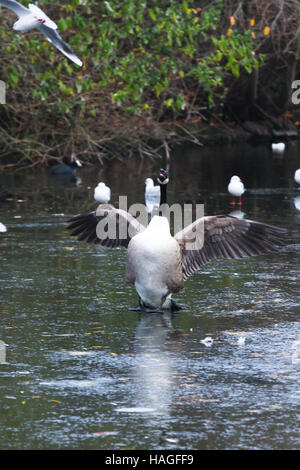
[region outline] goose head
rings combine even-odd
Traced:
[[[159,171],[159,175],[157,179],[158,182],[160,187],[160,204],[161,206],[167,203],[167,185],[169,181],[168,175],[168,171],[165,169],[161,168]],[[160,207],[159,214],[161,217],[162,215],[162,211]]]
[[[168,175],[168,171],[165,169],[161,168],[159,171],[159,178],[158,176],[157,180],[160,185],[163,185],[168,184],[169,180]]]

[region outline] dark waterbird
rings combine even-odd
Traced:
[[[278,251],[286,242],[287,234],[286,229],[251,220],[237,218],[226,215],[217,215],[201,217],[171,237],[168,219],[160,213],[152,218],[147,228],[127,212],[109,205],[100,205],[97,210],[76,216],[69,220],[67,228],[73,236],[77,236],[78,240],[93,243],[112,248],[121,247],[127,248],[126,281],[135,285],[139,298],[139,308],[148,311],[164,309],[172,309],[175,305],[171,298],[172,294],[182,290],[186,279],[207,263],[215,259],[236,259],[269,253]],[[112,221],[116,224],[117,229],[113,238],[108,236],[100,237],[96,226],[104,221],[108,224]],[[161,169],[158,180],[161,191],[161,204],[166,203],[166,193],[168,178],[166,170]],[[120,233],[124,234],[124,227],[127,237],[119,237]]]
[[[70,161],[61,163],[62,162],[55,162],[49,169],[49,175],[59,181],[64,182],[70,182],[79,183],[80,179],[76,175],[76,169],[82,166],[81,162],[72,153]]]

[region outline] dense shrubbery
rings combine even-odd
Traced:
[[[39,4],[58,25],[61,33],[85,64],[81,69],[68,60],[36,31],[19,35],[10,29],[16,15],[4,8],[0,9],[1,63],[1,77],[8,85],[6,106],[1,108],[0,122],[4,135],[0,140],[6,144],[1,153],[11,150],[16,142],[27,157],[56,155],[76,149],[100,156],[106,153],[111,142],[116,142],[115,135],[121,140],[130,135],[129,126],[136,136],[141,123],[149,125],[174,119],[189,121],[208,117],[211,112],[222,117],[232,109],[237,113],[237,106],[244,107],[245,89],[251,84],[251,104],[257,99],[261,85],[256,72],[262,65],[282,60],[283,47],[289,46],[288,52],[298,63],[300,44],[294,30],[300,15],[300,9],[292,2],[275,0],[246,2],[231,0],[198,1],[180,0],[112,0],[108,1],[82,0],[69,0],[58,3],[40,0]],[[237,101],[231,104],[232,94],[237,90],[239,95]],[[279,43],[275,46],[271,38],[279,38]],[[286,72],[290,73],[290,65],[286,65]],[[284,34],[279,34],[284,24]]]

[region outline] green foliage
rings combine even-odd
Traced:
[[[97,114],[94,98],[100,94],[125,113],[134,114],[149,112],[153,115],[165,108],[181,113],[189,108],[189,103],[193,98],[191,91],[197,89],[202,101],[214,107],[217,101],[226,97],[226,81],[230,75],[238,77],[243,69],[249,73],[262,63],[262,58],[255,55],[255,43],[249,31],[234,31],[230,37],[219,33],[223,1],[217,0],[207,7],[198,8],[199,2],[187,0],[112,0],[100,2],[92,0],[70,0],[56,5],[45,0],[38,3],[56,22],[62,35],[84,61],[83,70],[69,61],[37,32],[18,35],[7,28],[7,21],[0,23],[1,46],[6,58],[2,61],[2,79],[8,78],[9,87],[16,88],[22,83],[24,100],[50,101],[50,107],[57,113],[71,113],[78,105],[83,112]],[[27,54],[21,55],[24,47]]]

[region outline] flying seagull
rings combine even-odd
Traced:
[[[82,66],[82,62],[74,53],[70,46],[65,42],[63,40],[57,31],[57,26],[40,8],[33,4],[29,4],[29,8],[25,7],[16,1],[12,0],[0,0],[0,5],[6,7],[11,10],[19,16],[19,19],[13,24],[13,29],[17,31],[25,31],[36,28],[45,35],[46,39],[50,42],[67,57],[79,66]]]

